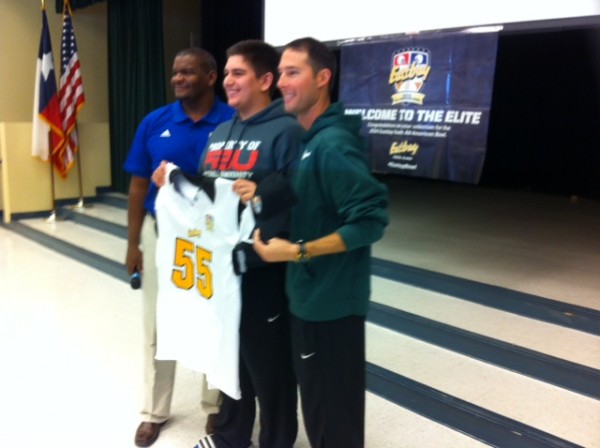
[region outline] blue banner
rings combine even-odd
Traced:
[[[368,139],[373,171],[439,179],[467,183],[478,183],[484,163],[493,85],[498,36],[497,32],[487,33],[446,33],[405,36],[393,39],[344,44],[341,48],[340,87],[340,101],[344,102],[346,114],[360,114],[363,119],[363,133]]]

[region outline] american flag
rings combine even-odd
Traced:
[[[36,67],[36,73],[33,118],[32,147],[32,155],[41,159],[47,161],[50,155],[60,151],[64,144],[64,137],[57,90],[52,48],[45,8],[42,8],[42,31]]]
[[[64,0],[63,23],[61,47],[61,72],[59,96],[60,100],[60,111],[62,119],[62,124],[66,140],[63,150],[58,155],[58,163],[63,166],[64,176],[74,163],[74,155],[79,149],[77,130],[77,115],[85,102],[85,97],[80,69],[80,64],[74,30],[72,23],[71,9],[68,0]]]

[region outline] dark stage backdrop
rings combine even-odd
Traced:
[[[263,39],[263,0],[220,0],[218,1],[202,1],[202,7],[201,28],[200,32],[202,46],[212,53],[215,57],[218,67],[223,68],[226,62],[225,54],[228,47],[241,40],[250,39]],[[222,98],[225,98],[220,82],[217,89]]]
[[[500,34],[491,112],[487,154],[480,185],[600,199],[600,25],[593,27],[549,30],[542,32]]]
[[[164,81],[165,77],[163,50],[162,0],[108,0],[109,102],[109,111],[112,187],[117,191],[128,192],[130,176],[122,169],[138,125],[145,115],[154,109],[165,104],[166,98]]]

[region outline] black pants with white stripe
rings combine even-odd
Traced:
[[[297,386],[292,366],[289,313],[284,287],[285,275],[285,265],[277,264],[252,269],[242,276],[242,312],[240,330],[240,384],[242,395],[241,400],[234,400],[224,394],[219,414],[215,423],[215,433],[212,438],[217,448],[247,448],[250,444],[256,412],[256,398],[259,404],[260,432],[258,441],[261,448],[291,448],[296,440],[297,432]]]
[[[351,316],[332,321],[318,322],[310,322],[291,316],[292,340],[292,352],[296,374],[300,388],[303,415],[307,434],[312,448],[364,448],[365,404],[365,316]]]

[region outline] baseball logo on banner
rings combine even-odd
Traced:
[[[392,95],[392,104],[407,103],[422,105],[425,95],[420,92],[430,72],[431,68],[429,64],[429,53],[424,49],[405,49],[393,55],[391,72],[389,82],[395,86],[396,93]]]

